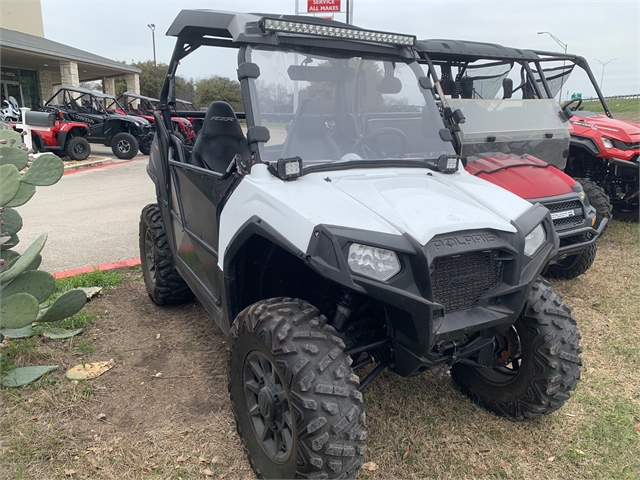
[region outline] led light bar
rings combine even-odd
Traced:
[[[264,19],[263,26],[263,31],[270,31],[311,35],[359,40],[409,46],[413,46],[416,40],[415,36],[404,35],[398,34],[363,30],[359,30],[348,28],[310,24],[280,20]]]

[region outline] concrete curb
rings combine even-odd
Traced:
[[[79,164],[68,165],[64,166],[64,172],[73,171],[81,169],[95,167],[114,162],[114,160],[110,158],[103,157],[97,159],[93,161],[88,162]]]

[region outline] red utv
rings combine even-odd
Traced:
[[[542,93],[529,64],[537,58],[535,54],[492,44],[446,40],[427,40],[415,43],[422,62],[428,64],[431,81],[424,83],[428,88],[435,88],[441,100],[441,111],[448,129],[440,135],[451,136],[468,172],[500,186],[534,203],[540,203],[550,210],[554,227],[560,238],[559,254],[548,265],[545,275],[558,278],[573,278],[585,272],[594,261],[597,248],[595,241],[607,225],[610,208],[605,193],[591,181],[583,179],[577,181],[561,171],[565,166],[570,137],[567,119],[562,117],[562,111],[556,102]],[[598,215],[596,205],[606,204]],[[520,81],[515,89],[512,76]]]
[[[152,123],[156,123],[153,116],[153,111],[159,109],[159,100],[130,92],[125,92],[114,102],[108,108],[115,108],[118,113],[142,117]],[[195,134],[191,122],[188,118],[172,117],[174,128],[174,133],[182,140],[183,144],[192,145],[195,141]]]
[[[185,100],[176,99],[175,106],[175,110],[183,112],[197,112],[199,111],[193,103]],[[193,127],[196,136],[200,131],[202,127],[204,119],[199,117],[190,116],[187,114],[186,118],[190,121]]]
[[[28,111],[25,116],[25,123],[31,127],[32,142],[34,149],[39,152],[51,152],[60,157],[67,157],[72,160],[84,160],[89,157],[91,151],[89,142],[85,137],[90,135],[90,129],[86,123],[71,121],[65,121],[63,113]]]
[[[595,113],[583,109],[583,101],[580,97],[573,99],[563,105],[573,128],[568,160],[565,172],[574,177],[587,178],[603,188],[609,196],[615,217],[622,220],[639,221],[640,125],[631,122],[614,119],[605,99],[587,62],[584,57],[546,52],[535,52],[540,58],[543,75],[549,88],[549,98],[553,98],[577,66],[586,73],[595,91],[604,113]]]

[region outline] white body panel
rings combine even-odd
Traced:
[[[424,245],[437,234],[465,230],[486,228],[510,232],[516,231],[510,222],[531,207],[530,203],[499,187],[471,175],[461,169],[455,174],[443,174],[422,168],[358,169],[308,174],[293,181],[285,182],[271,175],[265,165],[254,165],[251,174],[244,178],[227,202],[221,216],[218,265],[222,268],[227,247],[235,234],[253,215],[257,216],[274,228],[300,250],[306,252],[314,227],[320,224],[334,225],[375,232],[401,235],[406,232]]]

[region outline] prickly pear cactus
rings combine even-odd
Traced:
[[[34,195],[37,186],[45,186],[54,184],[61,179],[63,171],[63,162],[53,154],[43,154],[34,159],[21,141],[21,135],[2,126],[0,130],[0,342],[4,335],[16,338],[33,335],[32,322],[54,322],[71,316],[81,310],[88,298],[81,289],[72,290],[62,295],[49,305],[43,306],[55,289],[55,280],[49,273],[37,270],[41,261],[40,254],[47,240],[47,234],[43,234],[21,254],[12,250],[19,242],[18,233],[24,225],[21,216],[14,208],[24,204]],[[8,373],[16,373],[20,369]]]

